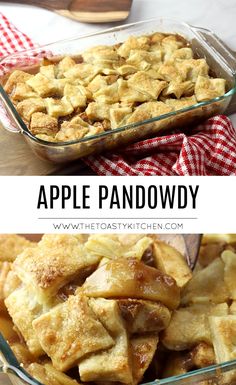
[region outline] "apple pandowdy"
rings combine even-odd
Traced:
[[[205,59],[194,57],[190,44],[181,36],[171,34],[155,33],[151,35],[137,37],[131,36],[125,42],[112,46],[99,46],[91,48],[76,57],[67,56],[57,60],[53,58],[44,60],[36,71],[24,70],[15,70],[8,78],[5,84],[5,90],[32,134],[41,139],[53,142],[65,142],[83,138],[120,127],[152,118],[221,96],[225,94],[225,79],[214,78]]]
[[[113,383],[136,385],[142,381],[168,377],[236,358],[234,341],[236,337],[236,235],[203,236],[198,262],[193,273],[178,250],[159,239],[157,235],[70,235],[51,235],[44,235],[38,243],[31,242],[20,236],[0,235],[0,330],[10,345],[18,360],[31,375],[46,385],[72,385],[89,382],[97,382],[108,385]],[[236,378],[236,373],[226,374],[226,384]]]

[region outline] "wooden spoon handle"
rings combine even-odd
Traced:
[[[3,2],[8,3],[17,3],[31,5],[46,8],[50,10],[58,10],[65,9],[69,8],[72,1],[73,0],[13,0],[15,1],[9,0],[3,0]]]
[[[37,6],[45,8],[52,10],[65,10],[67,9],[73,12],[112,12],[125,11],[129,11],[133,0],[120,0],[116,1],[110,0],[12,0],[14,1],[8,0],[3,0],[3,2],[12,3],[17,3],[30,5]]]

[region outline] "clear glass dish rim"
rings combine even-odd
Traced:
[[[185,374],[178,375],[170,377],[141,384],[142,385],[164,385],[181,384],[182,381],[187,382],[185,381],[189,379],[188,384],[192,383],[196,385],[196,381],[200,382],[209,379],[213,377],[227,372],[231,370],[236,369],[236,359],[230,361],[219,364],[214,365],[192,371]],[[1,367],[1,359],[0,362],[0,373],[10,374],[14,374],[20,379],[31,385],[43,385],[42,383],[32,377],[18,362],[16,358],[9,345],[0,332],[0,351],[6,361],[6,364],[3,363]],[[210,378],[206,378],[209,374]]]
[[[101,139],[107,136],[127,131],[133,128],[163,120],[170,117],[182,114],[182,113],[192,111],[198,108],[224,100],[236,93],[236,73],[232,71],[232,76],[234,76],[235,82],[234,86],[222,96],[211,99],[207,101],[201,102],[195,104],[176,111],[174,111],[149,119],[120,127],[94,135],[88,137],[64,142],[52,142],[37,138],[37,137],[32,134],[18,113],[14,106],[1,84],[0,85],[0,94],[6,104],[10,110],[20,127],[20,133],[27,136],[35,142],[43,146],[62,148],[63,147],[83,143],[89,143],[89,142],[97,139]],[[174,22],[188,29],[195,34],[195,30],[200,30],[210,32],[214,37],[214,32],[208,29],[200,27],[196,27],[184,22],[180,22],[173,18],[165,18],[153,18],[137,22],[122,25],[96,32],[80,35],[79,36],[53,42],[34,48],[20,51],[20,52],[3,57],[0,61],[0,65],[4,60],[21,56],[23,54],[32,53],[40,49],[44,50],[44,49],[57,44],[61,44],[91,37],[124,30],[138,25],[147,24],[155,21],[160,22],[167,21]]]

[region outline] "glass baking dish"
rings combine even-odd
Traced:
[[[14,107],[1,85],[0,86],[0,101],[4,109],[5,115],[2,119],[2,125],[7,129],[13,132],[22,134],[32,149],[40,158],[57,163],[63,163],[93,154],[119,147],[120,149],[129,143],[160,134],[165,130],[189,125],[214,115],[224,113],[236,91],[236,66],[234,56],[217,37],[214,33],[206,29],[196,27],[170,19],[159,18],[116,27],[100,32],[87,35],[46,45],[42,47],[20,52],[4,58],[0,61],[0,68],[8,68],[10,72],[14,69],[22,69],[26,67],[40,65],[43,58],[62,57],[66,55],[74,56],[93,46],[100,45],[113,45],[124,41],[130,36],[137,36],[150,34],[155,32],[174,33],[184,36],[190,43],[196,57],[205,57],[214,76],[226,78],[227,90],[224,96],[218,97],[205,102],[198,103],[192,106],[147,120],[77,140],[57,143],[49,142],[39,139],[32,135]],[[0,79],[3,85],[5,76]]]
[[[207,367],[203,369],[199,369],[185,374],[171,377],[146,383],[141,385],[170,385],[174,384],[178,385],[189,384],[210,385],[224,385],[235,384],[234,379],[233,383],[230,378],[234,372],[234,377],[235,379],[236,360],[232,360],[224,363]],[[44,385],[32,377],[27,373],[17,361],[9,346],[0,333],[0,371],[6,374],[13,385],[24,385],[28,384],[33,385]]]

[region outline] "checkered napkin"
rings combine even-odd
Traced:
[[[189,135],[182,133],[177,133],[145,140],[139,142],[129,146],[120,152],[97,156],[91,156],[83,160],[89,166],[99,175],[169,175],[236,175],[236,131],[231,122],[226,116],[220,115],[207,120],[204,124],[199,126]],[[5,16],[0,13],[0,57],[8,55],[21,50],[30,48],[37,47],[26,35],[18,30],[9,22]],[[12,63],[8,63],[8,68],[4,67],[0,64],[0,72],[4,72],[9,69]],[[0,104],[0,115],[4,120],[4,112]]]

